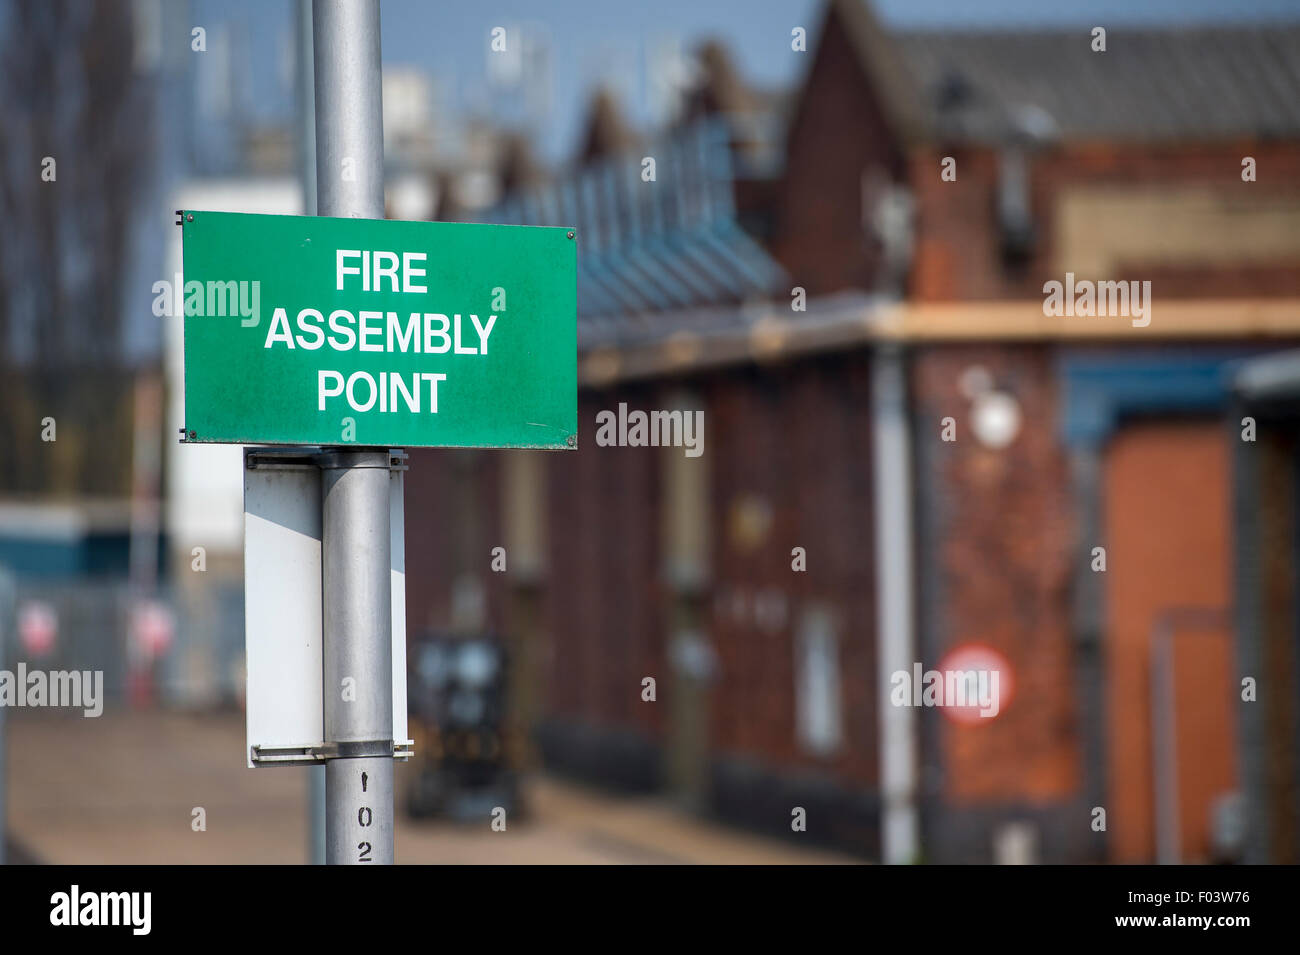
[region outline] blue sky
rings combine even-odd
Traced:
[[[652,118],[651,95],[645,66],[651,50],[672,39],[689,49],[708,36],[724,40],[747,78],[762,85],[784,86],[796,83],[809,58],[790,51],[790,29],[802,25],[813,35],[822,9],[821,0],[659,0],[635,4],[624,0],[472,0],[383,0],[381,12],[385,64],[415,66],[435,77],[447,108],[492,113],[495,107],[486,95],[487,42],[493,26],[517,27],[549,36],[553,65],[553,110],[539,136],[545,157],[559,160],[573,148],[589,91],[598,81],[616,82],[630,116],[641,124]],[[1112,26],[1157,22],[1211,22],[1300,18],[1299,0],[937,0],[876,0],[874,7],[883,22],[902,27],[1095,25]],[[270,120],[290,108],[280,62],[290,46],[291,0],[192,0],[192,17],[196,24],[232,23],[249,38],[253,110]]]

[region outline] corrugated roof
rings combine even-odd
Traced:
[[[1300,134],[1300,22],[1254,26],[1107,28],[1105,53],[1092,51],[1091,26],[1045,31],[922,31],[893,33],[923,97],[925,122],[932,134],[985,141],[1002,141],[1015,134],[1017,121],[1040,126],[1049,116],[1062,140],[1197,141],[1242,137],[1293,138]]]
[[[643,179],[643,155],[629,154],[593,163],[558,181],[514,197],[486,214],[489,222],[576,227],[578,242],[578,317],[580,337],[606,339],[655,325],[655,317],[667,312],[717,305],[732,305],[767,296],[784,281],[779,265],[736,224],[727,129],[717,122],[700,122],[661,142],[645,146],[646,155],[655,159],[655,179]]]

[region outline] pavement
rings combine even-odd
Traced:
[[[8,714],[9,859],[64,864],[300,864],[307,861],[306,769],[286,767],[252,770],[245,767],[243,714],[235,712],[193,714],[173,711],[109,711],[95,720],[49,710]],[[855,858],[759,836],[691,815],[664,798],[613,796],[540,774],[525,781],[526,819],[508,820],[505,832],[493,832],[488,821],[460,823],[408,819],[399,808],[395,851],[399,863],[492,864],[796,864],[857,863]],[[206,831],[192,830],[195,807],[206,810]],[[398,763],[396,785],[402,793],[412,767]]]

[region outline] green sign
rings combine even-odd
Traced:
[[[576,243],[571,230],[558,228],[221,213],[183,211],[183,288],[186,440],[200,442],[411,447],[564,448],[576,445]]]

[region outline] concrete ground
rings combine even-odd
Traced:
[[[240,713],[108,712],[96,720],[55,712],[10,712],[8,722],[8,826],[12,860],[26,856],[39,862],[74,864],[270,863],[299,864],[307,861],[306,770],[294,768],[249,770],[244,763],[244,721]],[[857,862],[854,858],[792,845],[732,829],[688,815],[661,798],[610,796],[541,775],[527,782],[528,819],[509,821],[506,832],[492,832],[487,822],[467,824],[410,820],[398,809],[396,855],[401,863],[500,864],[589,864],[656,863],[783,864]],[[197,833],[190,828],[195,806],[206,810],[207,831]],[[397,787],[402,792],[409,767],[398,764]]]

